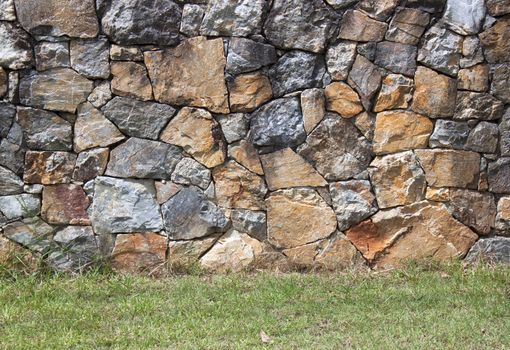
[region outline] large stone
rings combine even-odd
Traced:
[[[510,228],[510,196],[503,196],[498,200],[497,207],[496,223],[495,224],[496,229],[508,232]]]
[[[272,89],[270,80],[267,76],[259,72],[249,73],[237,76],[229,85],[229,98],[231,111],[236,112],[250,112],[254,110],[258,107],[272,98]]]
[[[249,141],[243,140],[238,143],[229,146],[228,150],[228,154],[230,158],[231,158],[252,172],[259,175],[264,175],[264,173],[258,152],[252,144]]]
[[[21,79],[19,90],[21,104],[43,109],[74,113],[78,105],[86,100],[93,88],[93,82],[83,77],[71,69],[65,68],[57,68],[38,73],[39,72],[32,72]]]
[[[4,166],[19,175],[23,173],[24,165],[25,153],[27,149],[23,139],[23,133],[21,127],[15,122],[9,130],[8,134],[0,142],[0,165]]]
[[[9,239],[28,248],[32,251],[43,253],[49,253],[51,244],[50,240],[54,230],[55,229],[38,217],[32,217],[34,218],[29,218],[9,224],[3,228],[3,234]]]
[[[412,45],[397,43],[389,41],[385,41],[377,44],[375,60],[374,63],[394,73],[400,73],[409,76],[413,76],[416,69],[416,62],[417,48]]]
[[[181,151],[178,147],[161,142],[137,138],[129,138],[128,140],[115,148],[110,153],[110,159],[107,166],[106,175],[108,176],[126,178],[141,178],[164,179],[169,179],[177,164],[182,158]]]
[[[242,233],[246,233],[252,237],[261,241],[267,240],[267,217],[265,212],[259,211],[254,211],[243,209],[237,209],[231,211],[232,228]]]
[[[8,195],[19,194],[23,191],[23,182],[15,173],[8,169],[0,166],[0,196]]]
[[[510,108],[507,108],[503,116],[499,125],[499,131],[500,135],[499,144],[500,152],[502,156],[510,156]]]
[[[356,43],[348,41],[341,41],[328,47],[326,54],[326,63],[328,71],[330,75],[333,80],[346,80],[348,76],[349,71],[353,64],[356,56]]]
[[[269,102],[252,113],[251,120],[251,137],[255,146],[270,146],[280,148],[297,146],[305,140],[306,134],[304,127],[300,104],[298,98],[281,98]]]
[[[41,205],[41,201],[39,196],[34,194],[15,194],[17,195],[0,196],[0,211],[7,220],[17,220],[23,218],[28,218],[36,216],[40,213]]]
[[[2,138],[6,138],[9,133],[15,117],[16,115],[16,107],[6,102],[0,102],[0,137]]]
[[[481,153],[495,153],[497,149],[498,144],[499,130],[497,124],[483,121],[477,124],[477,125],[470,133],[466,143],[466,149]]]
[[[433,150],[424,150],[420,149],[415,152],[425,172],[427,182],[429,186],[438,187],[455,187],[476,189],[480,171],[480,155],[477,153],[464,151],[435,149]]]
[[[114,233],[127,233],[150,232],[159,231],[162,227],[162,220],[159,207],[156,201],[156,195],[153,181],[147,180],[142,180],[120,179],[105,177],[97,177],[94,182],[94,194],[93,203],[89,212],[91,222],[95,232],[99,234]]]
[[[99,108],[105,105],[105,104],[112,99],[111,85],[110,81],[103,81],[98,84],[90,94],[86,100],[91,103],[94,107]]]
[[[451,117],[455,112],[455,103],[457,92],[457,84],[455,80],[444,75],[437,73],[430,69],[421,66],[417,68],[415,76],[415,82],[416,86],[414,96],[412,107],[414,111],[428,116],[432,118]]]
[[[223,163],[226,156],[226,152],[225,145],[222,138],[221,129],[218,123],[213,119],[211,114],[205,110],[187,107],[183,107],[180,111],[170,122],[161,134],[160,139],[165,142],[182,147],[185,151],[202,164],[210,168],[214,167]]]
[[[77,181],[84,182],[91,180],[96,177],[104,174],[107,164],[109,156],[109,152],[108,148],[96,148],[84,151],[79,153],[76,161],[75,168],[73,174],[73,180]]]
[[[321,0],[311,0],[307,1],[295,0],[275,0],[264,26],[265,35],[270,42],[276,46],[285,49],[298,49],[317,53],[324,51],[327,42],[332,36],[338,24],[338,15],[333,11]]]
[[[510,19],[501,19],[496,22],[496,24],[480,34],[479,37],[485,54],[486,59],[490,64],[507,62],[510,60],[508,53],[510,49]]]
[[[458,77],[458,89],[463,90],[467,90],[479,92],[484,92],[488,90],[489,80],[489,67],[483,64],[479,64],[474,66],[467,68],[459,70]]]
[[[351,86],[355,88],[360,95],[363,105],[367,110],[371,110],[371,101],[376,92],[379,90],[382,78],[377,66],[375,65],[362,55],[358,55],[349,74],[348,81]]]
[[[104,115],[111,121],[125,134],[132,137],[138,137],[156,140],[162,130],[175,113],[175,109],[169,105],[152,102],[146,102],[124,97],[115,97],[102,108]]]
[[[429,23],[430,17],[428,13],[416,9],[404,8],[398,8],[390,23],[390,25],[385,37],[388,40],[404,44],[417,45],[420,39]]]
[[[469,36],[464,38],[462,46],[462,56],[460,60],[460,67],[465,68],[470,67],[485,61],[483,50],[478,36]]]
[[[23,27],[33,35],[46,36],[63,36],[89,38],[93,38],[98,34],[99,28],[95,10],[95,5],[93,0],[69,0],[65,1],[55,0],[42,0],[38,1],[26,0],[15,0],[16,10],[18,19]]]
[[[412,98],[412,93],[414,88],[414,84],[413,80],[402,75],[393,74],[389,74],[383,79],[381,88],[374,107],[374,112],[380,112],[385,110],[400,109],[407,109]]]
[[[477,239],[477,235],[468,228],[452,218],[446,208],[442,204],[423,201],[406,206],[378,212],[368,220],[357,225],[347,231],[346,236],[361,252],[366,259],[377,268],[384,268],[392,266],[400,266],[404,263],[413,260],[430,259],[442,261],[448,261],[455,258],[462,258]]]
[[[54,236],[54,241],[62,250],[62,255],[66,257],[68,261],[64,266],[51,264],[53,262],[50,257],[50,265],[55,266],[58,270],[71,271],[79,271],[93,264],[99,253],[98,245],[93,231],[90,226],[69,226],[57,231]],[[65,265],[66,268],[62,269]]]
[[[202,239],[198,239],[183,241],[169,241],[168,250],[168,262],[172,270],[178,272],[182,269],[186,272],[190,267],[194,267],[199,260],[199,258],[205,254],[219,238],[217,235],[213,235]]]
[[[254,71],[262,67],[275,63],[277,60],[277,56],[275,48],[273,46],[244,38],[238,38],[234,37],[229,40],[227,59],[226,62],[226,72],[231,75],[236,75],[242,73]]]
[[[366,170],[371,160],[371,145],[350,122],[334,114],[327,114],[324,119],[307,138],[306,143],[298,148],[298,153],[312,164],[326,180],[333,181],[350,179]]]
[[[145,101],[152,99],[152,86],[147,74],[146,68],[141,64],[133,62],[113,62],[111,65],[111,72],[113,76],[111,83],[111,90],[115,95],[127,97],[133,97]]]
[[[452,189],[450,192],[450,201],[448,205],[453,216],[455,218],[479,234],[484,235],[489,234],[491,230],[495,225],[496,206],[493,194],[486,192],[480,192],[471,190],[457,189]]]
[[[471,249],[465,260],[469,262],[473,262],[480,261],[486,263],[499,263],[510,264],[510,238],[504,237],[490,237],[488,238],[483,238],[476,242]]]
[[[184,41],[176,47],[158,51],[145,51],[145,60],[154,89],[154,93],[156,100],[174,105],[187,105],[206,108],[215,113],[228,113],[228,92],[225,84],[224,73],[226,63],[222,39],[208,40],[204,37],[196,37]]]
[[[222,210],[213,203],[206,199],[202,191],[193,187],[181,189],[178,193],[169,199],[161,208],[164,220],[164,226],[167,233],[172,240],[187,240],[202,237],[216,233],[224,232],[228,229],[229,222]]]
[[[425,175],[414,153],[410,151],[378,157],[372,162],[369,171],[370,175],[370,179],[373,185],[378,204],[380,208],[387,208],[402,205],[410,204],[424,199],[426,186]]]
[[[485,5],[483,0],[448,0],[447,2],[445,11],[443,15],[443,20],[450,29],[462,35],[478,34],[482,26],[486,11]]]
[[[433,124],[430,119],[422,115],[407,111],[386,111],[378,114],[376,118],[375,130],[373,142],[373,149],[374,153],[379,154],[394,153],[400,151],[427,147],[429,137],[433,129]]]
[[[3,21],[15,21],[16,19],[16,15],[14,3],[14,0],[0,0],[0,20]]]
[[[387,20],[393,13],[399,2],[399,0],[381,0],[377,1],[371,0],[363,0],[356,6],[361,10],[366,13],[371,17],[378,20],[383,21]]]
[[[292,248],[319,240],[330,236],[336,229],[337,223],[335,213],[320,196],[317,192],[311,189],[301,188],[297,189],[290,189],[274,192],[266,199],[267,211],[267,221],[268,239],[270,243],[279,248]]]
[[[313,89],[304,90],[301,94],[301,106],[303,117],[305,131],[309,134],[320,123],[324,117],[326,112],[325,105],[325,100],[324,93],[322,89],[315,88]]]
[[[199,4],[184,4],[182,12],[182,15],[180,27],[180,32],[190,37],[198,36],[200,32],[200,28],[203,18],[205,14],[205,5]]]
[[[510,103],[510,64],[506,63],[508,64],[503,64],[494,66],[491,70],[492,76],[491,93],[500,100],[506,103]]]
[[[349,10],[344,14],[340,28],[339,38],[348,40],[366,42],[375,42],[382,41],[385,35],[388,25],[385,23],[372,19],[362,12],[355,10]]]
[[[510,2],[507,0],[487,0],[486,4],[487,6],[488,11],[491,16],[499,16],[504,15],[510,13]]]
[[[23,179],[26,183],[39,183],[47,185],[65,183],[70,183],[77,156],[75,154],[67,152],[55,152],[45,151],[41,152],[35,151],[27,151],[25,157],[25,171]]]
[[[227,115],[220,115],[216,116],[216,120],[218,121],[221,126],[222,131],[227,142],[228,143],[232,143],[244,139],[248,132],[249,126],[249,116],[243,113],[234,113]]]
[[[453,119],[464,120],[474,119],[483,120],[495,120],[501,118],[503,113],[504,105],[503,103],[489,94],[483,93],[459,91],[457,95],[457,103]]]
[[[428,30],[422,39],[423,43],[418,53],[418,62],[451,76],[456,76],[458,72],[461,57],[463,37],[450,31],[447,29],[439,25],[435,25]]]
[[[23,69],[31,67],[33,64],[33,58],[29,36],[19,25],[7,22],[0,22],[0,40],[2,44],[0,48],[0,67],[12,69]]]
[[[103,38],[92,40],[79,39],[71,41],[70,46],[70,59],[71,67],[79,73],[89,78],[108,79],[110,75],[109,54],[109,44],[107,39]]]
[[[42,195],[42,202],[41,215],[44,220],[50,224],[67,225],[89,225],[90,221],[87,213],[87,209],[90,204],[86,194],[80,186],[72,184],[60,184],[62,185],[50,186],[45,186]]]
[[[174,1],[168,0],[155,1],[133,0],[120,0],[112,3],[107,9],[102,18],[102,27],[107,36],[115,43],[128,45],[137,44],[173,45],[178,43],[179,39],[178,35],[180,26],[181,14],[181,8]]]
[[[70,67],[69,44],[68,42],[40,42],[35,46],[34,50],[35,54],[36,68],[39,71],[43,71],[48,69],[57,68],[61,68]]]
[[[175,168],[175,170],[172,174],[172,180],[174,183],[186,185],[194,185],[199,187],[205,191],[209,185],[211,181],[211,174],[210,170],[199,163],[193,159],[188,157],[183,157],[179,162]]]
[[[408,0],[406,5],[411,8],[416,8],[425,11],[429,13],[437,13],[442,12],[443,9],[446,1],[444,0]]]
[[[502,157],[496,161],[489,163],[488,172],[489,190],[494,193],[510,193],[510,158],[506,157]]]
[[[328,184],[321,175],[308,163],[291,149],[287,148],[269,154],[261,155],[260,158],[264,169],[265,177],[269,189],[272,191],[285,188],[296,187],[320,187]]]
[[[217,0],[210,2],[204,16],[200,31],[202,35],[209,36],[248,36],[260,33],[262,28],[263,14],[268,2],[264,0]]]
[[[156,233],[134,233],[132,234],[121,234],[117,235],[112,253],[111,262],[113,268],[117,271],[131,273],[146,273],[153,274],[160,271],[165,261],[167,246],[167,238]]]
[[[333,82],[324,88],[324,94],[326,102],[326,108],[328,111],[335,112],[346,118],[350,118],[358,114],[363,111],[363,107],[357,93],[348,85],[342,82]]]
[[[432,148],[444,148],[463,149],[468,139],[470,132],[470,128],[466,122],[462,122],[449,120],[440,119],[435,122],[435,126],[434,131],[430,137],[429,142],[429,146]]]
[[[267,192],[267,189],[264,180],[259,176],[247,170],[234,161],[230,161],[225,164],[214,169],[212,173],[215,184],[216,196],[217,202],[220,207],[256,210],[260,210],[265,209],[264,198]]]

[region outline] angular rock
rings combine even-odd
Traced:
[[[6,138],[9,133],[10,130],[14,120],[14,118],[16,114],[16,108],[15,106],[5,102],[0,102],[0,137],[2,138]]]
[[[455,103],[457,92],[457,85],[455,80],[444,75],[437,73],[430,69],[421,66],[417,68],[415,76],[415,85],[416,85],[412,107],[415,112],[426,115],[432,118],[451,117],[455,112]]]
[[[36,216],[39,214],[41,207],[41,201],[39,195],[29,194],[15,194],[17,195],[0,196],[0,211],[7,220],[15,220],[23,218],[28,218]]]
[[[465,68],[473,66],[480,63],[484,62],[484,56],[482,47],[479,40],[478,36],[469,36],[465,37],[462,45],[462,56],[460,60],[460,67]]]
[[[362,12],[355,10],[349,10],[344,15],[341,22],[340,29],[339,38],[348,40],[366,42],[375,42],[382,41],[389,26],[385,23],[372,19]]]
[[[48,253],[52,244],[50,242],[54,229],[38,217],[32,217],[34,218],[29,218],[9,224],[2,229],[4,234],[8,239],[28,248],[32,251],[43,253]]]
[[[0,67],[0,98],[4,96],[7,93],[8,89],[8,75],[3,68]]]
[[[476,242],[471,249],[465,260],[468,262],[474,262],[479,261],[492,264],[497,263],[510,264],[510,238],[504,237],[490,237],[488,238],[483,238]]]
[[[159,231],[162,227],[162,220],[159,207],[156,201],[154,183],[149,180],[142,180],[120,179],[105,177],[97,177],[94,182],[94,194],[93,203],[89,212],[91,222],[95,232],[99,234],[114,233],[134,233]]]
[[[23,173],[24,165],[25,153],[27,149],[25,144],[23,140],[23,133],[21,128],[18,123],[13,123],[6,137],[1,140],[0,145],[0,165],[4,166],[19,175]]]
[[[457,103],[453,119],[464,120],[474,119],[483,120],[495,120],[501,118],[504,108],[504,104],[500,101],[489,94],[472,92],[459,91],[457,95]]]
[[[343,82],[334,82],[325,87],[324,92],[326,103],[326,108],[328,111],[337,113],[346,118],[350,118],[358,114],[363,111],[363,107],[357,93],[353,89]]]
[[[185,157],[180,160],[172,174],[172,180],[174,183],[186,185],[194,185],[199,187],[205,190],[209,185],[211,181],[211,171],[196,161],[191,158]]]
[[[326,61],[327,69],[330,75],[333,80],[346,80],[348,76],[349,71],[353,64],[356,56],[356,43],[348,41],[341,41],[328,47],[326,54]]]
[[[343,230],[347,229],[353,225],[358,223],[377,212],[378,208],[375,196],[371,191],[371,186],[369,181],[363,180],[351,180],[332,183],[329,186],[333,208],[336,214],[339,230]]]
[[[466,145],[466,149],[469,150],[481,153],[495,153],[498,145],[499,129],[497,124],[481,121],[470,133]]]
[[[145,68],[142,64],[131,62],[113,62],[111,65],[111,73],[113,76],[111,83],[111,89],[113,93],[119,96],[130,97],[136,98],[145,101],[152,99],[152,87]]]
[[[481,192],[469,190],[457,189],[450,190],[450,201],[448,205],[453,217],[472,229],[479,234],[486,235],[490,233],[491,228],[495,226],[496,206],[493,194],[486,192]]]
[[[54,240],[62,249],[64,251],[71,263],[71,270],[74,271],[82,269],[93,263],[95,258],[98,256],[99,252],[98,245],[93,231],[90,226],[68,226],[55,233]]]
[[[486,4],[487,6],[488,13],[492,16],[499,16],[504,15],[510,13],[510,2],[507,0],[487,0]]]
[[[111,61],[143,61],[143,54],[140,48],[136,46],[124,46],[112,44],[109,52]]]
[[[198,4],[185,4],[182,11],[182,15],[180,27],[180,32],[186,35],[191,37],[198,36],[200,32],[200,28],[203,18],[205,14],[205,6]]]
[[[510,156],[510,108],[507,108],[503,116],[499,125],[499,131],[500,135],[499,144],[500,152],[502,156]]]
[[[182,188],[182,186],[165,180],[161,180],[163,181],[155,181],[156,195],[156,197],[158,204],[162,204],[169,200],[170,198],[179,192]]]
[[[447,2],[445,11],[443,15],[443,20],[450,29],[462,35],[478,34],[482,26],[483,21],[485,17],[486,11],[485,5],[483,0],[473,0],[469,1],[457,0],[448,0]]]
[[[496,161],[489,163],[488,168],[488,174],[489,190],[494,193],[510,193],[510,158],[502,157]]]
[[[363,112],[353,119],[354,124],[361,132],[365,137],[365,138],[370,141],[374,138],[373,137],[375,126],[375,116],[370,114],[366,112]]]
[[[382,77],[377,67],[362,55],[358,55],[349,74],[348,81],[351,86],[357,90],[361,97],[364,106],[367,110],[371,110],[371,103],[370,101],[379,89]]]
[[[277,56],[275,48],[273,46],[244,38],[236,38],[234,37],[229,40],[228,52],[225,71],[231,75],[236,75],[243,73],[254,71],[262,67],[275,63],[277,60]]]
[[[3,21],[15,21],[16,19],[16,14],[14,4],[14,0],[1,0],[0,3],[0,20]]]
[[[438,119],[435,123],[434,131],[430,137],[429,142],[429,146],[432,148],[444,148],[463,149],[468,139],[470,133],[470,129],[467,123],[465,122],[454,121],[450,120]]]
[[[423,64],[450,76],[456,76],[459,69],[462,47],[463,37],[448,30],[440,25],[435,25],[426,32],[423,38],[423,42],[418,53],[417,61],[423,63]]]
[[[377,43],[376,55],[374,63],[394,73],[400,73],[409,76],[413,76],[416,69],[416,61],[417,49],[415,46],[387,41]]]
[[[23,192],[23,182],[15,173],[8,169],[0,166],[0,196],[19,194]]]
[[[91,103],[94,107],[99,108],[105,105],[112,97],[111,86],[109,81],[104,81],[97,85],[88,97],[87,101]]]
[[[226,152],[219,125],[212,117],[209,112],[196,108],[184,107],[179,112],[170,122],[162,132],[160,138],[164,142],[182,147],[185,151],[202,164],[209,168],[214,167],[223,163],[226,156]]]
[[[107,165],[109,154],[108,148],[96,148],[79,153],[76,161],[75,168],[73,174],[73,180],[76,181],[85,182],[91,180],[96,177],[103,175]]]
[[[425,11],[429,13],[435,13],[442,12],[443,9],[445,4],[445,0],[408,0],[406,5],[412,8],[416,8]]]
[[[220,125],[224,136],[227,143],[232,143],[240,140],[244,138],[248,132],[249,126],[249,119],[247,115],[242,113],[235,113],[227,115],[218,115],[216,118]]]
[[[502,101],[506,103],[510,103],[510,64],[495,65],[491,70],[492,76],[491,93],[497,98]]]
[[[250,73],[237,76],[229,85],[229,98],[231,111],[236,112],[250,112],[254,110],[258,107],[272,98],[272,92],[271,83],[268,77],[260,72]]]
[[[133,234],[121,234],[117,235],[111,258],[112,267],[117,271],[131,273],[146,273],[153,274],[162,269],[165,262],[165,258],[167,249],[167,238],[156,233],[135,233]]]
[[[429,137],[431,134],[434,126],[430,119],[422,115],[407,111],[388,111],[377,114],[373,143],[373,149],[374,153],[379,154],[394,153],[400,151],[427,147]]]
[[[302,188],[298,189],[290,189],[274,192],[266,199],[267,211],[267,227],[268,239],[270,243],[279,248],[292,248],[319,240],[330,236],[336,229],[337,223],[335,213],[320,196],[317,192],[311,189]]]
[[[450,198],[450,189],[448,188],[441,188],[427,187],[427,190],[425,196],[427,200],[431,201],[444,202],[448,202]]]
[[[264,172],[258,152],[250,142],[243,140],[236,144],[229,146],[228,151],[228,155],[234,160],[252,172],[259,175],[264,175]]]
[[[377,42],[369,42],[365,43],[358,43],[357,49],[357,53],[360,55],[364,56],[366,58],[370,61],[374,61],[375,59],[377,46]]]
[[[204,37],[195,37],[182,42],[177,47],[159,51],[145,51],[145,61],[154,89],[154,95],[156,100],[174,105],[186,105],[206,108],[215,113],[228,113],[228,93],[224,78],[225,61],[223,43],[221,39],[208,40]]]
[[[41,215],[44,220],[50,224],[67,225],[89,225],[90,221],[87,213],[87,209],[90,203],[86,194],[80,186],[72,184],[60,184],[62,185],[50,186],[45,186],[42,195],[42,202]]]
[[[258,211],[254,211],[242,209],[238,209],[236,210],[232,210],[231,215],[232,225],[233,229],[242,233],[246,233],[252,237],[258,240],[263,241],[267,239],[267,218],[265,212]]]
[[[36,69],[39,71],[43,71],[48,69],[57,68],[61,68],[70,67],[69,44],[68,42],[41,42],[35,46],[34,52],[35,52]]]
[[[27,33],[16,23],[4,22],[0,22],[0,40],[2,43],[0,50],[0,67],[12,69],[23,69],[31,67],[33,64],[33,57],[30,43],[30,39]]]
[[[484,92],[488,90],[489,82],[489,67],[483,64],[479,64],[471,67],[459,70],[458,79],[458,89],[463,90],[467,90],[479,92]]]
[[[109,43],[107,39],[103,38],[98,38],[100,39],[88,40],[82,39],[72,40],[70,44],[70,59],[71,67],[80,74],[89,78],[104,79],[108,79],[110,75],[109,54]]]
[[[495,225],[496,229],[506,231],[510,228],[510,197],[508,196],[504,196],[499,199],[499,200],[497,204],[497,210],[496,221]]]
[[[27,151],[25,157],[25,172],[23,177],[24,183],[40,183],[46,185],[65,183],[69,183],[71,179],[77,157],[75,154],[67,152],[55,152],[45,151],[41,152],[35,151]]]
[[[346,8],[358,2],[360,0],[325,0],[327,3],[335,9],[341,9]]]
[[[402,75],[393,74],[389,74],[383,79],[381,88],[374,107],[374,112],[380,112],[385,110],[400,109],[407,109],[412,98],[412,93],[414,89],[414,81]]]
[[[303,117],[305,131],[309,134],[320,123],[324,117],[326,112],[325,105],[325,99],[323,90],[315,88],[304,90],[301,94],[301,106]]]
[[[510,49],[510,19],[500,19],[490,28],[479,34],[479,36],[484,52],[486,60],[491,64],[507,62],[509,61],[509,57],[508,53]]]
[[[168,249],[168,260],[172,269],[179,271],[179,269],[193,267],[198,262],[199,258],[207,252],[218,239],[217,235],[210,237],[188,241],[170,241]]]
[[[417,45],[420,39],[429,23],[430,17],[428,13],[416,9],[404,8],[398,8],[390,23],[389,28],[384,39],[391,41],[402,43],[402,44]]]
[[[371,17],[377,20],[384,21],[388,19],[388,17],[392,15],[395,8],[399,2],[398,0],[382,0],[377,1],[369,0],[362,0],[357,7],[358,8],[369,15]]]

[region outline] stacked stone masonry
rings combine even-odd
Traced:
[[[414,260],[481,259],[510,263],[510,0],[159,0],[0,0],[0,252],[23,247],[59,271],[78,271],[106,258],[120,272],[157,271],[165,266],[184,268],[195,266],[217,272],[262,269],[327,269],[390,268]]]

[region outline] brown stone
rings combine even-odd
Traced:
[[[374,112],[380,112],[385,110],[400,109],[407,109],[412,98],[412,94],[414,86],[413,80],[402,75],[394,74],[388,74],[383,80],[381,88],[378,95],[374,109]]]
[[[264,170],[263,170],[259,155],[253,144],[245,140],[239,141],[239,143],[229,146],[228,151],[228,155],[233,159],[246,168],[252,172],[259,175],[264,175]]]
[[[375,116],[366,112],[363,112],[354,118],[354,124],[361,132],[365,137],[366,139],[371,141],[373,139],[375,127],[375,120],[376,120]]]
[[[480,171],[480,154],[473,152],[437,149],[431,150],[420,150],[415,150],[415,152],[425,172],[427,182],[429,186],[438,187],[455,187],[476,189]]]
[[[324,117],[326,112],[325,107],[325,102],[324,93],[322,89],[315,88],[304,90],[301,94],[301,106],[303,117],[305,132],[306,130],[307,134],[311,133],[316,126],[321,122]]]
[[[222,38],[209,40],[204,37],[195,37],[184,41],[177,47],[159,51],[145,51],[145,60],[154,88],[154,93],[156,100],[174,105],[187,105],[206,108],[213,112],[225,114],[229,112],[228,101],[228,92],[225,84],[224,73],[226,63]]]
[[[491,16],[501,16],[510,13],[510,0],[487,0],[487,3],[486,3],[488,11]]]
[[[417,45],[429,22],[430,15],[427,13],[416,9],[404,8],[398,8],[391,22],[388,30],[386,34],[386,39],[404,44]]]
[[[152,99],[152,87],[147,74],[145,67],[141,64],[133,62],[113,62],[111,65],[111,71],[113,78],[111,82],[111,89],[114,94],[119,96],[132,97],[145,101]]]
[[[38,267],[38,260],[34,254],[29,250],[22,247],[18,244],[13,242],[2,236],[0,236],[0,265],[3,268],[10,269],[14,270],[18,272],[21,268],[25,272],[37,272]]]
[[[0,98],[4,96],[7,92],[8,88],[8,76],[4,69],[0,67]]]
[[[169,123],[162,133],[160,137],[162,141],[182,147],[188,153],[199,162],[205,166],[211,168],[221,164],[225,161],[226,151],[219,124],[215,121],[210,113],[204,110],[190,107],[183,107],[180,111]]]
[[[96,148],[79,153],[76,162],[75,168],[73,174],[73,180],[85,182],[91,180],[96,177],[104,174],[107,164],[109,156],[109,148]]]
[[[118,234],[116,238],[111,260],[113,268],[118,271],[130,273],[157,273],[162,271],[167,248],[166,238],[156,233],[135,233],[131,234]]]
[[[496,229],[501,230],[506,230],[510,229],[510,198],[509,196],[505,196],[500,198],[497,204],[497,212],[496,221],[495,226],[496,224]]]
[[[260,72],[243,74],[236,77],[233,82],[229,84],[230,109],[234,112],[250,112],[272,98],[272,90],[271,83],[268,77]]]
[[[453,115],[455,111],[455,104],[457,88],[455,80],[425,67],[419,66],[416,71],[415,78],[416,87],[412,107],[415,112],[427,115],[432,118],[449,117]]]
[[[373,149],[374,153],[379,154],[393,153],[399,151],[420,148],[426,148],[428,144],[428,140],[433,130],[433,124],[429,118],[412,112],[404,111],[388,111],[377,114],[373,143]]]
[[[493,193],[461,189],[452,189],[450,192],[450,201],[448,205],[453,217],[472,229],[480,235],[485,235],[490,233],[491,229],[495,226],[496,210],[496,205]]]
[[[50,186],[45,186],[42,195],[42,202],[41,215],[44,220],[50,224],[75,225],[90,225],[90,221],[87,213],[87,209],[90,203],[88,198],[82,187],[72,184],[60,184],[62,185]]]
[[[492,64],[497,63],[501,63],[510,61],[509,55],[510,49],[510,19],[499,19],[494,26],[479,34],[479,36],[485,55],[487,61]]]
[[[168,259],[172,270],[177,270],[183,268],[187,268],[191,267],[196,263],[198,263],[200,257],[211,248],[212,245],[218,240],[218,236],[213,236],[202,239],[199,239],[183,241],[170,241],[169,244]]]
[[[426,194],[426,199],[430,201],[443,202],[448,202],[450,198],[450,189],[448,188],[443,188],[427,187]]]
[[[484,64],[479,64],[472,67],[464,69],[459,70],[458,77],[458,89],[465,90],[480,92],[484,92],[488,90],[489,84],[489,67]]]
[[[182,186],[169,181],[168,181],[162,180],[164,181],[155,181],[156,197],[158,204],[162,204],[166,202],[181,190]]]
[[[335,212],[327,204],[315,190],[304,188],[298,188],[294,189],[280,190],[273,193],[266,199],[267,211],[267,221],[268,239],[270,243],[279,248],[292,248],[319,240],[330,236],[336,229],[337,224]]]
[[[372,19],[362,12],[355,10],[350,10],[345,13],[341,23],[339,38],[355,41],[370,42],[383,40],[388,26],[386,23]]]
[[[76,158],[76,154],[65,152],[55,152],[45,151],[41,152],[35,151],[28,151],[25,156],[25,171],[23,179],[26,183],[39,183],[47,185],[63,183],[69,183],[71,179],[75,164]]]
[[[334,82],[327,86],[324,91],[326,102],[326,107],[328,111],[336,112],[346,119],[352,117],[363,111],[363,107],[357,93],[353,89],[343,82]]]

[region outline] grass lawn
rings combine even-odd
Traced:
[[[160,279],[93,273],[75,277],[37,275],[0,278],[0,349],[352,349],[510,349],[510,268],[481,268],[464,270],[460,265],[445,267],[416,267],[386,273],[330,274],[243,274],[220,276],[184,276]],[[261,336],[261,330],[269,337]]]

